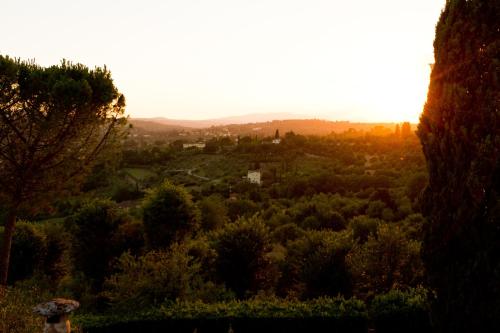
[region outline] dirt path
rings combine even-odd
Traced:
[[[196,178],[208,181],[211,180],[210,178],[194,174],[193,171],[196,169],[172,169],[168,170],[164,170],[164,172],[186,172],[187,174]]]

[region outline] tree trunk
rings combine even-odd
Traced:
[[[17,207],[11,207],[8,212],[4,227],[4,233],[2,246],[0,254],[0,287],[7,285],[10,257],[11,247],[17,214]]]

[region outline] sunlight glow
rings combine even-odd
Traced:
[[[161,117],[191,119],[215,118],[253,113],[286,112],[336,120],[369,121],[417,121],[425,100],[429,76],[428,64],[433,62],[433,48],[434,28],[445,0],[354,0],[350,1],[330,0],[220,0],[206,1],[192,0],[180,1],[168,0],[122,1],[100,0],[76,1],[50,0],[46,1],[25,0],[5,2],[0,13],[0,29],[10,32],[1,36],[0,53],[37,61],[44,66],[57,63],[63,58],[93,66],[108,65],[118,88],[127,96],[127,112],[134,117]]]

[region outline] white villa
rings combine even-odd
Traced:
[[[206,143],[184,143],[183,145],[183,149],[194,148],[202,149],[205,148]]]
[[[260,170],[248,170],[247,176],[248,182],[256,184],[261,185],[261,174]]]

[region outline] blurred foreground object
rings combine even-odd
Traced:
[[[61,298],[57,298],[50,301],[43,303],[39,304],[33,308],[33,312],[47,318],[45,323],[43,333],[70,333],[71,329],[70,322],[68,318],[68,314],[75,310],[79,307],[79,302],[72,300],[65,299]]]

